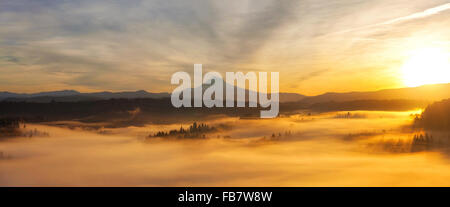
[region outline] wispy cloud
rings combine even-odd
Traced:
[[[450,3],[448,3],[443,5],[442,5],[432,8],[426,10],[422,12],[415,13],[407,16],[401,17],[391,20],[378,24],[379,25],[383,25],[399,23],[405,21],[416,19],[423,18],[433,15],[437,14],[446,10],[450,9]]]
[[[69,87],[87,86],[94,89],[119,90],[130,90],[134,88],[152,90],[167,90],[168,80],[165,85],[157,84],[159,79],[170,80],[170,75],[175,71],[190,69],[195,62],[200,62],[217,71],[233,68],[237,64],[249,61],[271,38],[281,25],[294,21],[291,17],[295,12],[297,2],[292,0],[275,1],[267,0],[250,1],[251,8],[239,1],[231,1],[226,3],[195,0],[180,2],[161,0],[142,1],[138,0],[123,1],[83,0],[77,2],[48,0],[43,1],[20,0],[12,2],[0,2],[0,64],[10,64],[10,70],[21,71],[26,70],[18,64],[27,63],[37,77],[48,76],[48,72],[62,74],[65,79],[54,79]],[[97,79],[104,76],[115,77],[113,86]],[[26,80],[16,80],[18,85]],[[133,73],[136,78],[129,80]],[[0,70],[0,75],[7,73]],[[127,73],[127,79],[122,75]]]
[[[345,30],[334,33],[332,34],[341,34],[356,31],[370,28],[379,26],[395,24],[407,21],[424,18],[437,14],[450,9],[450,3],[448,3],[439,6],[427,9],[421,12],[414,13],[409,15],[400,17],[386,21],[378,23],[350,29]]]

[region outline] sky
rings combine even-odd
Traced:
[[[170,92],[175,86],[170,84],[170,77],[177,71],[193,72],[193,64],[202,63],[204,72],[262,72],[280,72],[280,91],[313,95],[329,92],[362,91],[404,87],[401,68],[410,52],[431,47],[450,52],[450,1],[432,0],[305,0],[299,1],[273,0],[246,0],[212,1],[189,0],[183,1],[159,0],[144,1],[136,0],[76,0],[0,0],[0,91],[29,92],[75,89],[83,92],[145,90],[153,92]]]

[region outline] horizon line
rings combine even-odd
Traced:
[[[26,95],[35,95],[41,93],[62,92],[69,91],[76,92],[82,94],[103,93],[118,93],[137,92],[143,92],[155,94],[170,94],[172,93],[166,91],[162,92],[154,92],[148,91],[144,89],[136,90],[132,90],[110,91],[104,90],[100,91],[88,92],[83,92],[78,90],[72,89],[63,89],[59,90],[49,91],[27,92],[22,92],[4,91],[0,91],[0,93],[8,93]],[[410,87],[404,86],[406,87],[390,88],[386,88],[377,90],[363,91],[352,91],[338,92],[330,91],[313,95],[305,95],[301,93],[295,92],[283,92],[281,91],[277,93],[281,94],[296,94],[306,96],[317,96],[325,94],[336,93],[348,93],[369,92],[375,92],[387,90],[403,89],[412,88],[417,88],[431,86],[443,85],[447,85],[450,84],[450,83],[438,83],[434,84],[426,84],[418,86]],[[244,89],[247,90],[249,89]]]

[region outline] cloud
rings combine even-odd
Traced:
[[[288,21],[293,13],[295,1],[286,0],[282,1],[264,0],[249,8],[239,0],[225,3],[197,0],[179,2],[162,0],[146,1],[104,1],[100,0],[88,1],[82,0],[77,2],[48,0],[43,1],[19,0],[12,2],[0,2],[0,35],[2,36],[0,54],[3,61],[19,60],[32,66],[37,79],[49,72],[65,73],[65,80],[56,80],[69,87],[88,83],[88,87],[101,88],[105,81],[87,81],[102,79],[102,75],[113,78],[113,82],[130,83],[126,80],[128,74],[141,74],[141,78],[133,77],[134,87],[145,89],[157,87],[154,81],[165,77],[168,81],[171,73],[181,70],[191,70],[193,62],[201,62],[211,70],[224,71],[241,62],[247,62],[271,37],[278,28]],[[105,90],[110,90],[111,83],[107,85]],[[24,68],[15,67],[17,72]]]
[[[437,14],[450,9],[450,3],[449,3],[427,9],[421,12],[414,13],[406,16],[400,17],[386,21],[374,24],[368,25],[362,27],[354,28],[337,32],[332,34],[341,34],[370,28],[379,26],[395,24],[407,21],[424,18]]]
[[[47,0],[19,0],[15,1],[0,1],[0,58],[0,76],[11,78],[14,84],[0,82],[0,87],[4,90],[29,89],[21,92],[30,92],[41,87],[31,87],[24,73],[33,77],[33,83],[56,90],[71,88],[78,90],[126,90],[171,91],[170,76],[177,71],[192,71],[193,63],[203,63],[205,71],[279,71],[284,79],[281,87],[297,82],[299,77],[291,74],[307,74],[331,66],[336,70],[348,67],[349,62],[366,62],[365,67],[373,67],[373,63],[357,57],[371,54],[378,56],[378,51],[387,51],[377,43],[354,44],[361,39],[376,39],[368,36],[349,37],[345,35],[332,37],[327,34],[360,24],[392,24],[434,15],[437,19],[427,29],[431,32],[445,36],[448,29],[435,25],[447,23],[444,16],[437,14],[448,10],[448,4],[417,0],[413,1],[401,0],[394,2],[386,0],[363,1],[315,0],[245,0],[216,1],[198,0],[181,1],[161,0],[144,1],[140,0],[89,0],[69,1]],[[334,85],[317,83],[314,87],[310,86],[308,90],[325,92],[329,88],[336,90]],[[396,30],[398,35],[409,36],[409,31],[421,29],[416,26]],[[412,9],[433,7],[417,14]],[[393,32],[389,31],[384,38],[392,38]],[[429,4],[443,4],[435,8]]]
[[[422,12],[415,13],[410,15],[398,18],[381,23],[378,25],[382,25],[393,24],[401,22],[415,19],[428,17],[429,16],[434,15],[447,10],[450,9],[450,3],[449,3],[442,5],[432,8],[426,10]]]
[[[324,69],[316,71],[306,74],[306,75],[299,78],[298,81],[305,81],[321,75],[330,71],[332,69]]]
[[[3,60],[7,62],[18,63],[19,61],[20,60],[16,57],[12,56],[0,56],[0,60]]]
[[[411,120],[407,112],[363,112],[366,118],[354,119],[335,119],[336,114],[324,114],[308,116],[299,115],[271,120],[250,120],[234,118],[215,119],[208,121],[208,125],[216,126],[222,124],[232,127],[228,130],[219,132],[206,139],[182,139],[176,140],[154,139],[144,139],[148,134],[176,129],[187,122],[182,120],[175,124],[159,125],[150,124],[144,127],[104,128],[97,130],[79,130],[88,127],[102,126],[94,123],[62,122],[74,129],[28,124],[29,128],[49,133],[50,137],[5,140],[1,142],[0,152],[11,159],[0,160],[0,186],[253,186],[257,185],[274,186],[387,185],[449,185],[449,175],[448,160],[435,151],[430,154],[425,152],[415,153],[390,154],[394,149],[398,152],[412,138],[412,134],[404,133],[404,125]],[[229,135],[231,139],[216,139],[217,134],[223,137]],[[273,134],[283,134],[275,139],[268,138]],[[284,135],[286,131],[292,132],[288,136]],[[427,168],[418,168],[418,166],[431,166]],[[336,179],[337,173],[340,179]]]

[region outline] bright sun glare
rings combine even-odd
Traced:
[[[428,84],[446,83],[450,83],[450,58],[449,53],[441,49],[437,48],[426,48],[414,51],[413,51],[409,57],[404,63],[402,67],[403,77],[405,86],[412,87]]]

